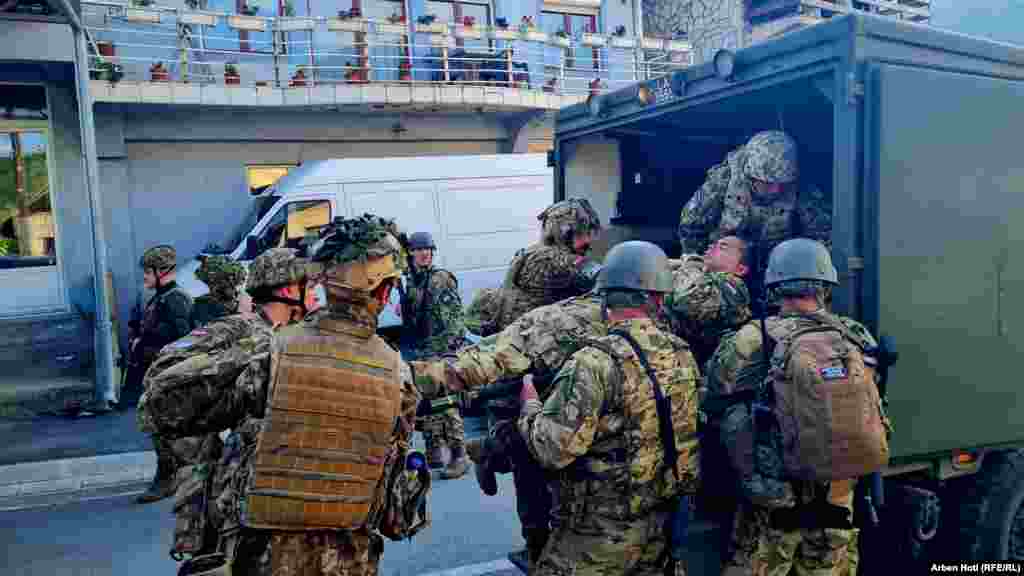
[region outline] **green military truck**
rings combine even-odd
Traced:
[[[895,427],[878,528],[862,530],[861,574],[891,573],[895,557],[988,561],[1024,558],[1024,384],[1020,370],[1024,352],[1024,253],[1024,240],[1024,48],[859,14],[839,17],[747,49],[719,52],[711,62],[595,97],[559,111],[550,162],[555,168],[555,200],[585,196],[610,224],[602,249],[627,238],[658,242],[672,258],[681,252],[676,235],[681,207],[703,183],[707,170],[760,130],[785,129],[799,144],[801,175],[832,198],[833,258],[842,283],[834,293],[833,310],[864,322],[875,333],[893,337],[899,356],[887,382],[888,410]],[[717,574],[715,522],[692,523],[693,574]],[[872,542],[884,541],[884,559]]]

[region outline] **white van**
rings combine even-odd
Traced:
[[[506,154],[502,155],[449,156],[367,159],[337,159],[308,162],[292,170],[261,196],[272,204],[229,256],[245,265],[267,248],[284,245],[297,248],[307,229],[321,227],[337,216],[350,217],[370,213],[395,220],[404,232],[430,231],[438,248],[434,262],[456,274],[465,307],[480,288],[499,286],[515,251],[539,239],[538,215],[553,201],[553,177],[545,154]],[[207,293],[208,287],[194,276],[199,263],[193,259],[180,268],[177,283],[194,297]],[[381,313],[380,328],[400,326],[397,289],[388,307]]]

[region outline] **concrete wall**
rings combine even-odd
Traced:
[[[138,110],[100,104],[96,108],[97,142],[101,184],[108,225],[109,254],[118,299],[122,344],[126,338],[126,322],[133,304],[143,296],[137,262],[146,247],[162,242],[175,245],[181,265],[211,242],[232,248],[240,239],[252,205],[246,182],[246,164],[296,163],[308,160],[348,157],[394,157],[420,155],[497,154],[510,134],[496,117],[472,114],[450,115],[356,115],[325,112],[276,110],[247,111],[179,109]],[[396,135],[392,129],[398,121],[406,131]]]

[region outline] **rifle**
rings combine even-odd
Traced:
[[[523,377],[512,377],[498,380],[479,389],[478,393],[474,395],[465,393],[451,394],[433,399],[422,399],[417,408],[417,416],[427,416],[441,413],[453,407],[458,407],[464,410],[480,406],[490,400],[505,398],[518,398],[523,385]]]
[[[879,380],[878,385],[879,394],[884,407],[887,397],[887,384],[889,372],[889,368],[895,364],[899,356],[892,336],[880,336],[878,346],[866,352],[877,356]],[[861,497],[869,515],[872,526],[878,526],[880,522],[877,510],[884,505],[884,487],[881,475],[878,471],[867,476],[867,493]]]

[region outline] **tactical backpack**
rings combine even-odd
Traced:
[[[812,326],[802,327],[781,338],[774,352],[765,386],[772,399],[773,411],[781,435],[782,463],[787,476],[802,480],[828,481],[857,478],[880,470],[888,462],[889,450],[875,374],[876,360],[866,354],[866,343],[841,322],[829,318]]]

